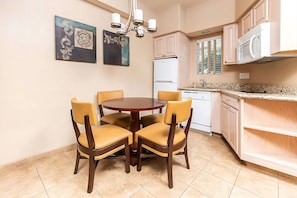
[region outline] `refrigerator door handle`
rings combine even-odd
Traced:
[[[158,82],[165,83],[173,83],[175,81],[154,81],[158,83]]]

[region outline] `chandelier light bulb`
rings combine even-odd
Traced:
[[[137,20],[143,20],[143,11],[140,9],[136,9],[134,13],[134,19]]]
[[[116,13],[113,13],[112,16],[112,21],[111,26],[114,28],[120,28],[121,26],[120,18],[120,14]]]
[[[149,19],[148,22],[148,31],[155,32],[157,28],[156,23],[156,19]]]

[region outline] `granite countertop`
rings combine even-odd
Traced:
[[[221,90],[221,88],[212,88],[204,87],[206,88],[199,87],[193,88],[189,87],[191,88],[180,88],[180,90],[184,90],[195,91],[201,91],[216,92],[220,92]]]
[[[260,91],[256,92],[250,91],[252,92],[247,91],[231,90],[223,88],[212,88],[204,87],[206,88],[198,87],[196,88],[180,88],[180,90],[199,91],[218,92],[220,92],[237,98],[244,99],[244,98],[251,99],[258,99],[273,100],[290,101],[297,102],[297,95],[294,95],[286,93],[267,93],[264,91]]]
[[[256,99],[274,100],[288,101],[297,102],[297,96],[295,95],[282,94],[268,93],[251,93],[239,91],[226,90],[222,89],[221,92],[222,93],[237,97],[238,98]]]

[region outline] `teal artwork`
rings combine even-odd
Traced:
[[[96,27],[95,27],[78,22],[72,20],[57,16],[55,16],[55,34],[56,56],[56,60],[74,61],[85,62],[96,63]]]
[[[130,57],[129,50],[129,37],[123,36],[120,37],[116,34],[115,33],[104,30],[103,31],[103,42],[104,60],[104,64],[112,65],[129,66],[130,60],[129,55]]]

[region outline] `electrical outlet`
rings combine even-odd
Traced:
[[[239,79],[249,79],[250,77],[250,73],[240,73],[239,75]]]

